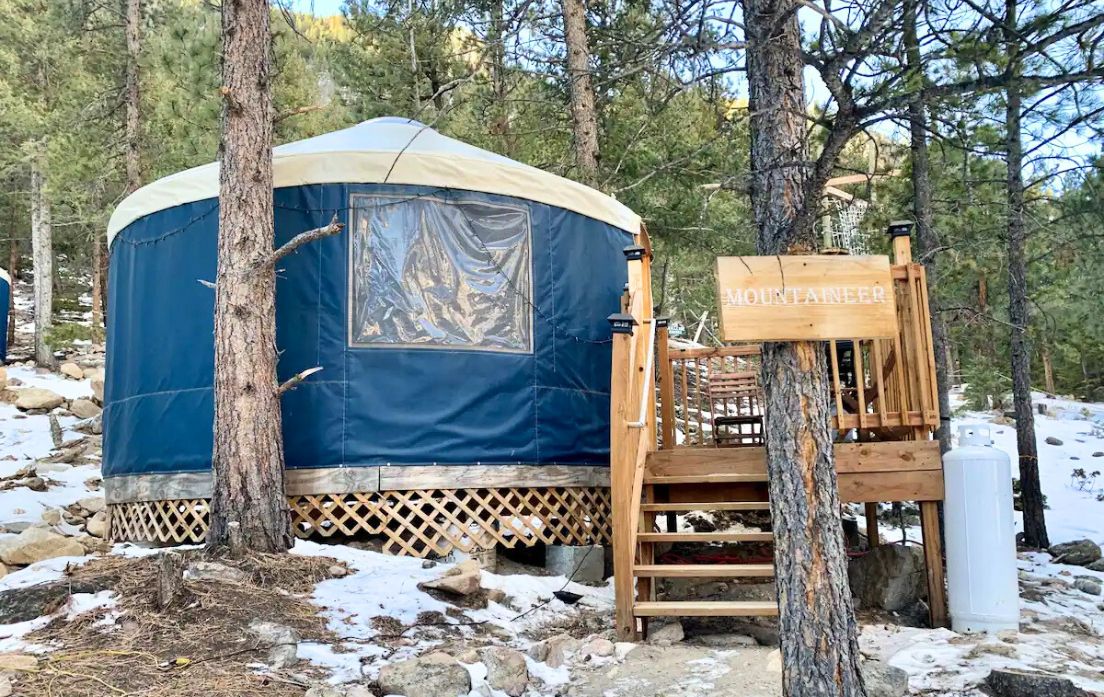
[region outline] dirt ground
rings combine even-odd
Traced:
[[[660,646],[643,645],[629,653],[622,664],[576,668],[573,672],[573,683],[565,693],[571,697],[773,697],[781,694],[781,662],[777,650],[758,646],[722,650],[684,645]]]

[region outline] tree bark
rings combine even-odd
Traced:
[[[15,338],[15,284],[20,277],[20,263],[19,242],[15,232],[14,213],[12,213],[12,222],[10,226],[8,271],[12,283],[9,293],[8,304],[9,316],[7,327],[7,345],[10,349],[14,346]]]
[[[40,156],[34,159],[31,166],[31,209],[32,257],[34,272],[34,352],[35,362],[42,367],[53,368],[57,365],[52,350],[47,341],[47,335],[52,327],[53,295],[53,266],[52,217],[43,160]]]
[[[516,140],[511,132],[509,107],[507,101],[507,72],[505,56],[505,24],[502,0],[490,0],[488,11],[489,17],[487,40],[491,71],[492,93],[493,104],[491,110],[492,118],[490,128],[492,134],[500,138],[500,152],[509,157],[513,156],[516,151]]]
[[[228,547],[233,554],[250,550],[274,552],[287,550],[291,544],[289,511],[285,494],[280,407],[277,390],[275,335],[275,271],[271,263],[274,239],[271,141],[273,126],[271,86],[271,44],[269,6],[264,0],[224,0],[222,7],[222,90],[219,230],[215,312],[215,406],[213,458],[214,486],[208,547]]]
[[[1022,171],[1023,146],[1022,141],[1022,90],[1015,78],[1019,71],[1018,36],[1014,29],[1017,23],[1017,0],[1006,0],[1004,37],[1013,74],[1006,91],[1007,213],[1009,318],[1011,326],[1011,363],[1013,402],[1015,416],[1025,544],[1030,547],[1044,548],[1049,546],[1038,465],[1038,455],[1031,395],[1031,349],[1028,333],[1030,314],[1025,250],[1026,234],[1024,211],[1024,185]]]
[[[596,102],[591,79],[589,63],[590,55],[587,33],[586,8],[585,0],[563,0],[563,15],[565,42],[567,50],[567,72],[569,80],[575,162],[578,181],[594,188],[597,184],[599,152]]]
[[[1057,394],[1054,372],[1052,355],[1049,346],[1044,345],[1042,349],[1042,356],[1044,371],[1044,375],[1045,389],[1049,395],[1053,395]]]
[[[939,311],[939,279],[937,269],[937,259],[941,244],[938,233],[934,227],[931,198],[932,192],[928,143],[928,130],[926,108],[922,91],[917,91],[908,106],[912,168],[913,212],[917,227],[918,251],[926,272],[937,383],[940,425],[935,434],[943,454],[951,448],[950,368],[947,359],[948,339],[946,325]],[[905,4],[904,21],[904,39],[908,69],[926,84],[926,78],[916,30],[917,12],[920,0],[910,0]]]
[[[762,373],[765,395],[765,432],[772,520],[775,539],[775,574],[780,610],[780,631],[783,662],[783,691],[786,696],[825,695],[857,696],[866,694],[859,669],[857,630],[848,583],[836,474],[832,457],[827,359],[822,342],[765,343],[762,356]],[[815,238],[810,211],[818,202],[809,195],[808,185],[814,175],[807,163],[807,140],[797,0],[743,0],[746,27],[751,147],[751,203],[758,232],[757,253],[768,256],[815,249]]]
[[[141,45],[141,0],[126,0],[126,19],[125,34],[127,50],[126,73],[125,155],[126,192],[131,193],[141,187],[140,154],[140,101],[139,64]]]

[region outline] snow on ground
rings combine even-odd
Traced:
[[[1021,614],[1020,631],[993,636],[960,635],[946,629],[933,630],[880,625],[863,626],[861,641],[863,652],[909,672],[911,691],[953,695],[981,695],[977,685],[994,669],[1014,669],[1064,675],[1086,690],[1104,691],[1104,599],[1071,588],[1076,576],[1090,576],[1104,581],[1104,573],[1051,562],[1049,553],[1020,554]],[[1075,468],[1085,469],[1087,475],[1104,468],[1104,449],[1104,405],[1049,398],[1036,393],[1035,404],[1046,404],[1047,414],[1035,416],[1041,485],[1049,507],[1045,515],[1051,543],[1085,539],[1104,544],[1104,477],[1081,479],[1071,476]],[[952,424],[956,443],[959,425],[989,424],[994,445],[1008,454],[1016,477],[1016,432],[999,413],[962,410],[961,391],[952,392],[952,404],[957,407]],[[919,528],[906,528],[909,540],[920,540]],[[882,534],[893,540],[900,530],[885,530]],[[1016,513],[1018,530],[1022,530],[1022,514]],[[1047,439],[1062,441],[1060,445],[1047,444]]]
[[[331,630],[344,638],[339,648],[316,644],[307,645],[303,656],[331,670],[334,682],[376,678],[381,667],[386,663],[419,655],[443,642],[444,634],[426,626],[409,632],[410,642],[392,653],[375,639],[391,629],[381,629],[380,618],[396,620],[406,627],[424,623],[425,613],[441,613],[437,621],[466,626],[460,630],[465,636],[473,636],[480,625],[493,625],[501,629],[499,634],[509,636],[512,647],[524,650],[530,643],[520,635],[525,630],[569,617],[589,608],[612,613],[613,593],[611,585],[598,588],[571,583],[561,576],[498,575],[483,571],[481,583],[482,588],[502,590],[509,605],[488,601],[487,609],[465,609],[466,620],[441,619],[453,607],[420,590],[418,584],[436,579],[450,568],[450,564],[424,565],[423,559],[390,556],[341,545],[331,545],[299,540],[292,551],[300,555],[330,557],[346,563],[353,572],[345,577],[326,580],[316,586],[312,601],[321,608]],[[584,597],[570,607],[554,597],[552,592],[565,589]]]
[[[501,590],[508,597],[483,609],[466,609],[461,620],[448,613],[452,606],[418,589],[418,584],[439,577],[450,565],[441,563],[426,569],[420,559],[388,556],[347,546],[298,541],[293,553],[335,558],[347,564],[352,574],[318,583],[312,597],[330,629],[342,638],[333,645],[303,641],[299,656],[328,670],[334,684],[375,679],[384,664],[418,655],[457,638],[479,637],[525,651],[533,631],[587,612],[612,617],[613,588],[566,584],[566,578],[482,573],[483,588]],[[979,695],[978,685],[992,668],[1020,668],[1068,675],[1086,689],[1104,691],[1104,601],[1071,588],[1076,574],[1104,579],[1104,574],[1053,563],[1046,553],[1021,554],[1021,632],[995,636],[964,636],[945,629],[931,630],[882,625],[863,626],[861,642],[864,653],[908,671],[913,693]],[[1052,542],[1086,538],[1104,543],[1104,475],[1091,476],[1104,465],[1104,428],[1104,405],[1039,397],[1048,414],[1036,416],[1042,483],[1049,505],[1047,520]],[[0,524],[37,523],[45,509],[63,507],[91,494],[85,482],[100,475],[98,466],[38,462],[39,475],[49,480],[46,492],[35,492],[23,486],[0,491]],[[0,478],[46,458],[54,448],[49,416],[22,414],[10,405],[0,403]],[[67,564],[84,563],[92,556],[47,560],[0,578],[0,591],[60,579]],[[25,385],[50,389],[69,399],[91,395],[90,384],[13,365],[8,372]],[[953,424],[990,423],[995,444],[1015,461],[1015,430],[996,413],[958,412]],[[105,623],[111,624],[114,598],[110,593],[74,595],[53,616],[71,619],[84,612],[109,610]],[[50,647],[30,646],[22,638],[51,619],[0,626],[0,652],[46,650]],[[578,677],[566,667],[555,668],[527,658],[530,670],[551,695]],[[697,679],[702,690],[716,678],[712,664],[685,665],[687,691]],[[485,667],[476,663],[466,666],[472,674],[474,693],[485,694]],[[553,598],[553,592],[564,587],[584,597],[573,607]],[[395,620],[406,630],[396,650],[387,648],[382,636],[395,631]],[[142,546],[116,545],[111,553],[136,556],[155,552]],[[73,417],[58,417],[65,441],[75,436]],[[439,622],[468,625],[444,629],[425,625],[428,612]],[[892,540],[901,532],[883,523],[883,535]],[[918,541],[920,530],[909,526],[905,534]],[[1071,476],[1078,467],[1086,471],[1083,479]],[[1048,445],[1047,438],[1061,440],[1061,445]]]

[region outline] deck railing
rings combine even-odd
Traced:
[[[890,439],[899,439],[908,431],[933,430],[940,425],[924,271],[920,264],[908,263],[892,267],[898,322],[898,336],[886,339],[860,338],[825,343],[831,383],[832,429],[874,431]],[[661,447],[710,446],[718,442],[717,418],[762,415],[762,400],[749,400],[713,388],[732,374],[759,373],[760,345],[750,344],[703,348],[669,348],[665,328],[658,331],[657,391],[660,414]]]

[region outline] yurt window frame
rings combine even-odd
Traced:
[[[347,344],[352,349],[415,349],[501,353],[533,355],[535,339],[533,292],[534,284],[534,259],[532,218],[528,207],[485,198],[467,197],[445,197],[430,195],[410,195],[376,192],[354,192],[349,194],[349,211],[347,253]],[[523,313],[526,332],[524,346],[518,347],[472,343],[391,342],[382,341],[372,342],[357,341],[355,322],[356,300],[356,276],[354,254],[354,244],[358,233],[359,211],[365,200],[382,200],[400,205],[413,201],[431,201],[437,204],[458,208],[472,204],[494,208],[505,209],[522,214],[524,221],[524,233],[518,246],[524,246],[526,282],[522,288],[518,288],[517,280],[511,277],[495,264],[499,274],[506,277],[505,293],[520,296],[521,300],[519,312]]]

